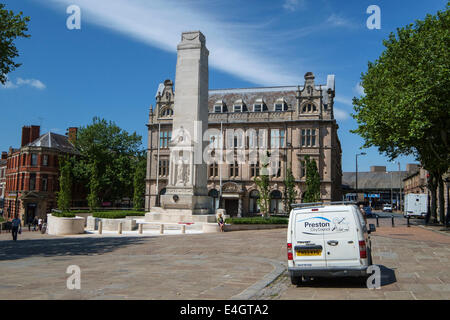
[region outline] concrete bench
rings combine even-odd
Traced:
[[[138,226],[139,234],[142,234],[143,232],[143,225],[155,225],[160,227],[160,234],[164,234],[164,230],[166,226],[172,226],[170,227],[176,226],[177,228],[175,229],[181,229],[181,233],[184,234],[186,233],[186,225],[189,223],[179,223],[161,222],[137,222]]]

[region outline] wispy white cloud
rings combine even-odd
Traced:
[[[339,14],[333,13],[328,17],[327,22],[328,26],[339,27],[354,27],[354,23],[352,22],[348,19]]]
[[[354,90],[354,92],[360,96],[364,96],[365,94],[364,88],[362,87],[360,83],[357,83],[353,90]]]
[[[8,79],[5,85],[1,85],[0,88],[7,89],[16,89],[22,86],[29,86],[37,89],[42,90],[46,89],[46,85],[41,81],[37,79],[29,79],[17,78],[16,82],[12,81]]]
[[[335,119],[339,120],[344,121],[350,118],[350,116],[349,112],[347,112],[339,108],[334,107],[334,115]]]
[[[293,12],[298,10],[300,9],[304,9],[306,5],[306,0],[285,0],[283,4],[283,8],[286,10]]]

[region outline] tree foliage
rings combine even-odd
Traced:
[[[13,60],[20,55],[19,54],[14,42],[19,37],[27,38],[31,36],[25,33],[28,31],[27,23],[30,21],[30,17],[23,17],[23,13],[15,14],[13,11],[5,9],[5,5],[0,3],[0,83],[5,84],[7,80],[7,74],[13,71],[21,65]]]
[[[75,145],[80,154],[74,166],[74,174],[78,182],[89,186],[90,192],[88,198],[89,206],[93,208],[98,207],[102,201],[113,201],[121,199],[124,197],[133,198],[133,184],[135,172],[135,165],[136,159],[141,153],[142,137],[135,133],[131,134],[120,128],[114,123],[95,117],[92,124],[79,128]]]
[[[133,201],[134,209],[137,210],[144,208],[145,190],[146,168],[147,160],[146,156],[143,151],[137,158],[136,160],[134,174],[134,192]]]
[[[260,175],[255,177],[254,181],[260,194],[260,196],[257,200],[260,210],[264,217],[268,217],[270,210],[270,202],[271,198],[270,191],[270,176],[269,167],[270,163],[269,161],[270,155],[267,151],[266,154],[262,157],[260,162],[261,164]]]
[[[60,189],[57,193],[57,204],[60,211],[66,212],[70,210],[71,203],[72,197],[71,199],[72,193],[72,167],[71,162],[68,156],[60,157],[59,162],[60,170],[59,183]]]
[[[309,156],[305,156],[306,168],[306,189],[302,198],[302,203],[312,203],[321,201],[320,188],[320,177],[317,166],[316,161],[310,159]]]
[[[355,113],[353,116],[358,124],[358,128],[352,131],[365,139],[364,147],[376,147],[392,160],[401,155],[414,155],[424,168],[430,172],[432,193],[443,175],[449,169],[450,159],[450,150],[448,140],[450,133],[450,109],[448,105],[450,98],[450,54],[448,49],[450,44],[449,2],[444,11],[440,11],[435,15],[427,15],[423,21],[418,21],[405,27],[397,29],[397,34],[391,33],[388,39],[383,42],[385,50],[375,62],[369,62],[367,72],[361,75],[361,84],[365,92],[365,96],[353,99]],[[432,206],[436,199],[433,195]]]
[[[292,170],[288,167],[286,174],[285,180],[284,182],[285,186],[284,203],[284,212],[289,213],[291,209],[291,205],[296,202],[295,201],[297,195],[297,191],[295,189],[295,179],[293,175]]]

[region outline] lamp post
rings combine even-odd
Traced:
[[[356,154],[356,176],[355,174],[356,181],[355,185],[356,195],[357,199],[355,200],[358,200],[358,156],[362,156],[367,154],[365,152],[361,152],[363,153]]]

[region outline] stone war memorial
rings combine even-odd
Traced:
[[[182,33],[181,42],[177,48],[178,53],[177,57],[176,76],[175,84],[177,91],[174,104],[173,128],[169,145],[170,155],[167,191],[161,198],[160,207],[153,207],[146,215],[146,222],[215,222],[215,211],[212,207],[207,187],[207,171],[206,164],[203,160],[203,136],[208,127],[208,95],[209,89],[208,60],[209,52],[205,44],[205,36],[199,31]]]

